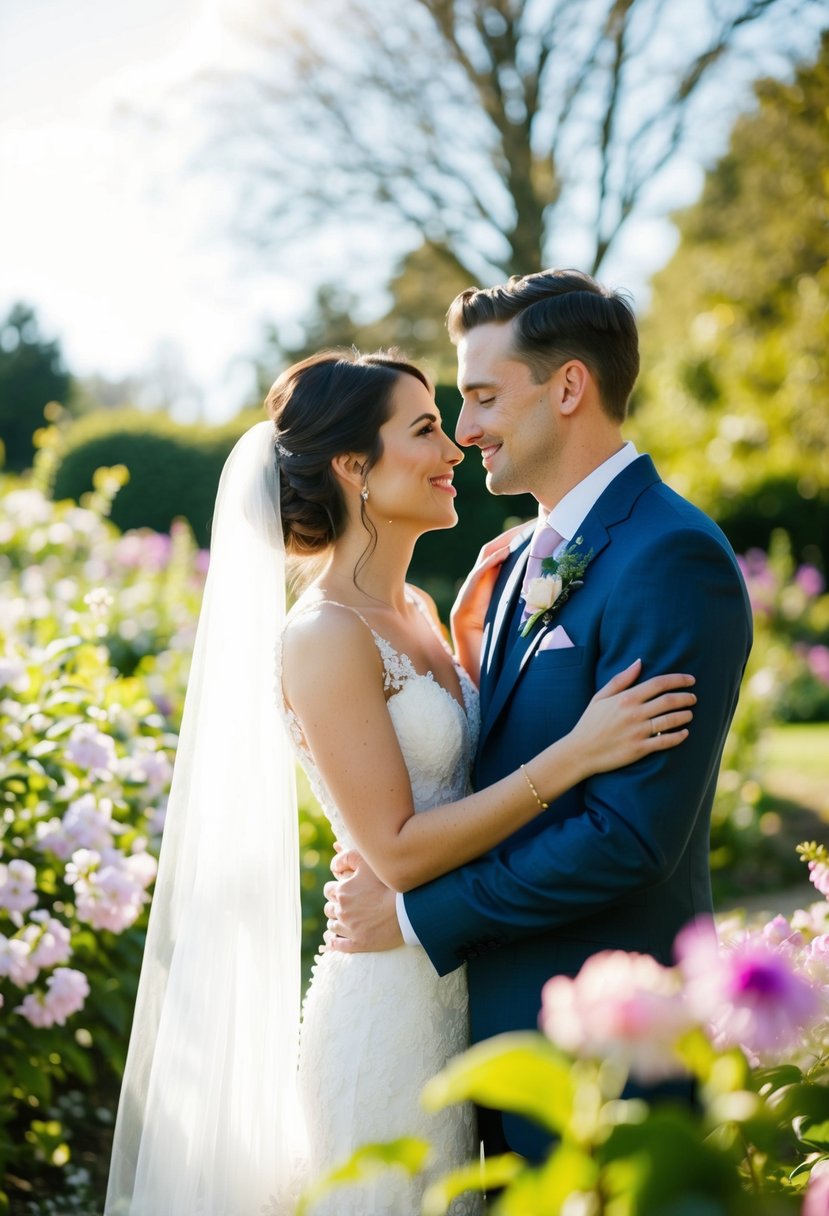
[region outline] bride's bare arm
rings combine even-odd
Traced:
[[[441,875],[486,852],[540,813],[534,790],[547,803],[592,774],[624,766],[648,754],[677,746],[685,738],[695,696],[688,690],[694,679],[686,675],[664,675],[633,685],[640,668],[635,664],[601,689],[572,731],[508,777],[470,796],[415,816],[409,777],[386,704],[380,655],[366,626],[349,610],[327,604],[296,619],[286,631],[283,658],[283,690],[296,715],[313,759],[359,850],[379,878],[394,890],[405,891]]]

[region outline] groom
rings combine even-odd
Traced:
[[[532,493],[540,504],[537,529],[489,551],[488,560],[471,575],[453,620],[461,631],[460,650],[481,649],[481,731],[474,773],[476,789],[494,783],[571,729],[597,689],[639,657],[644,677],[674,671],[694,674],[698,699],[688,740],[617,771],[599,774],[567,793],[497,849],[398,898],[399,925],[392,898],[353,853],[347,860],[358,867],[349,880],[325,887],[338,936],[327,936],[331,950],[377,950],[419,941],[441,975],[467,962],[473,1042],[509,1030],[537,1027],[542,986],[553,974],[575,975],[589,956],[607,948],[644,952],[670,964],[675,936],[690,919],[712,911],[708,861],[710,815],[721,755],[751,643],[751,617],[746,592],[731,549],[716,524],[662,483],[651,460],[623,439],[621,429],[639,365],[636,323],[625,300],[578,271],[553,271],[516,278],[494,289],[464,291],[448,309],[449,333],[457,347],[463,405],[455,434],[460,445],[480,448],[489,490],[495,494]],[[523,596],[529,558],[570,552],[584,565],[583,575],[528,628]],[[486,1113],[484,1135],[489,1152],[510,1148],[536,1159],[545,1151],[543,1134],[511,1114]],[[476,621],[475,606],[495,578],[487,608]]]

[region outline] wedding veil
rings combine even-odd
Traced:
[[[224,467],[217,496],[208,573],[197,632],[116,1127],[105,1216],[247,1216],[291,1210],[282,1197],[293,1170],[298,1119],[294,1097],[300,997],[300,915],[298,873],[298,835],[293,755],[280,717],[277,652],[285,611],[285,556],[279,507],[279,476],[273,423],[263,421],[249,430],[235,446]]]

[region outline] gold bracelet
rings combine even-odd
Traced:
[[[542,800],[526,769],[524,764],[520,764],[520,768],[532,793],[536,800],[540,809],[545,810],[549,808],[549,803]]]

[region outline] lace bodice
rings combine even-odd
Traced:
[[[409,657],[380,635],[356,609],[349,609],[359,616],[371,633],[382,661],[384,689],[388,696],[387,705],[411,782],[415,810],[420,811],[461,798],[470,791],[471,764],[477,742],[480,721],[477,689],[463,668],[455,662],[464,702],[463,706],[435,678],[432,672],[418,673]],[[315,795],[339,840],[349,847],[353,842],[338,809],[324,783],[305,742],[299,720],[282,697],[281,706],[288,731]],[[445,641],[434,625],[421,599],[410,592],[410,601],[416,605],[448,651]],[[281,652],[277,666],[281,685]]]

